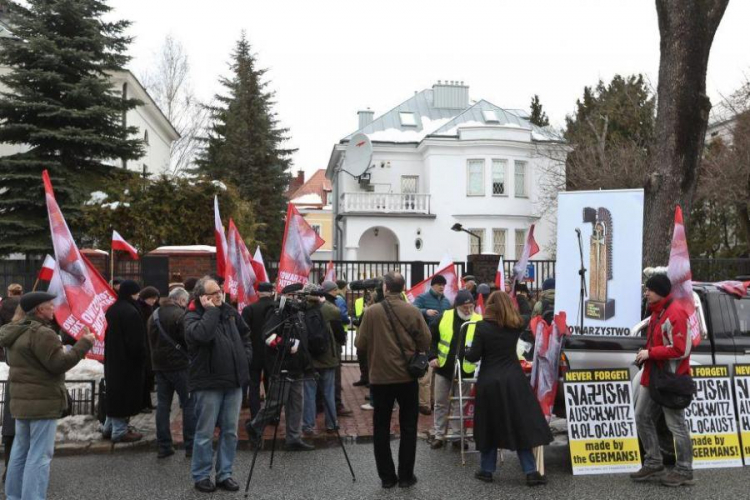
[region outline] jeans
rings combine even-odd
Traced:
[[[251,424],[258,435],[262,435],[264,429],[273,419],[280,415],[281,406],[284,406],[286,429],[286,444],[295,444],[301,442],[301,430],[304,398],[303,391],[304,382],[300,380],[293,380],[286,379],[279,381],[272,381],[268,392],[265,406],[261,409],[252,421]]]
[[[177,392],[181,407],[183,411],[183,437],[185,450],[192,450],[196,423],[195,414],[194,399],[190,396],[188,386],[188,370],[179,370],[177,371],[155,371],[157,389],[156,430],[158,447],[160,451],[167,451],[172,449],[172,439],[170,427],[170,414],[174,393]]]
[[[517,454],[524,474],[530,474],[537,471],[536,464],[536,460],[531,449],[518,449]],[[491,474],[496,471],[497,457],[497,449],[492,449],[492,450],[480,452],[480,468],[483,472]]]
[[[448,422],[448,409],[452,380],[436,373],[434,379],[434,397],[435,401],[434,408],[434,434],[436,439],[445,440],[446,423]],[[460,434],[460,422],[454,419],[450,424],[451,434]],[[463,396],[468,397],[471,384],[465,381],[462,385]],[[459,400],[454,401],[451,414],[457,417],[459,408]],[[458,383],[453,389],[453,395],[458,397]]]
[[[326,428],[330,430],[337,427],[335,397],[335,368],[316,370],[319,376],[318,380],[306,380],[304,389],[305,393],[303,416],[303,430],[308,431],[315,429],[316,413],[316,392],[318,384],[322,386],[324,398],[325,416]]]
[[[248,402],[250,413],[250,419],[254,418],[259,412],[261,408],[260,390],[261,382],[262,381],[265,393],[267,399],[269,390],[268,380],[264,379],[263,376],[267,376],[264,369],[260,368],[261,369],[250,369],[249,373],[248,396]]]
[[[687,475],[692,474],[692,443],[683,410],[677,410],[659,406],[651,397],[648,387],[641,386],[636,404],[635,415],[638,434],[643,444],[644,450],[643,466],[648,467],[662,467],[663,463],[656,426],[656,421],[663,412],[666,424],[673,436],[676,453],[676,464],[674,470],[679,473]]]
[[[219,427],[220,431],[217,449],[216,468],[216,481],[220,482],[232,477],[232,469],[237,447],[237,430],[242,398],[242,391],[240,387],[229,389],[205,390],[193,391],[192,396],[195,400],[197,422],[194,440],[193,453],[191,468],[192,477],[196,483],[210,477],[213,459],[213,439],[215,428]]]
[[[417,381],[394,384],[371,385],[371,402],[374,407],[373,418],[373,430],[374,452],[378,474],[381,480],[385,481],[398,479],[409,480],[414,474],[414,470],[417,441],[417,430],[419,403],[419,387]],[[390,443],[390,426],[393,407],[396,400],[399,405],[399,422],[401,435],[399,449],[398,477],[396,472],[392,457]]]
[[[128,431],[128,419],[126,418],[113,417],[107,416],[103,425],[102,433],[105,437],[110,439],[115,442],[119,441]]]
[[[7,500],[34,500],[45,499],[49,482],[50,464],[53,456],[57,419],[32,420],[24,419],[16,419],[15,426],[15,437],[6,478],[5,491]]]

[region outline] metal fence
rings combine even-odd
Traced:
[[[735,279],[741,276],[746,276],[750,275],[750,259],[746,258],[722,258],[708,259],[698,258],[696,259],[691,259],[691,268],[693,280],[711,282]]]
[[[97,382],[94,380],[65,380],[66,388],[72,399],[72,415],[96,415],[96,407],[97,395],[96,388]],[[2,424],[4,413],[8,410],[5,406],[6,399],[5,394],[8,387],[8,380],[0,380],[0,427]]]

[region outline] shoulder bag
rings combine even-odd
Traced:
[[[407,365],[407,372],[416,379],[421,378],[428,372],[429,362],[427,354],[417,351],[409,358],[407,358],[404,348],[401,342],[392,317],[396,316],[403,329],[416,341],[415,337],[401,322],[392,310],[390,305],[385,299],[382,303],[395,337],[403,358]]]

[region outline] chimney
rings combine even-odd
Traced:
[[[357,112],[358,118],[358,131],[370,124],[373,120],[374,116],[374,112],[368,108],[366,110],[362,110]]]
[[[293,177],[290,182],[287,191],[289,197],[296,192],[305,182],[304,177],[304,170],[298,170],[296,177]]]
[[[432,86],[433,92],[433,105],[435,108],[448,109],[466,109],[469,105],[469,87],[462,81],[444,81],[438,80],[438,83]]]

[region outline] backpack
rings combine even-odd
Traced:
[[[551,325],[554,319],[554,301],[550,301],[546,299],[542,299],[542,306],[541,317],[547,324]]]
[[[323,316],[321,309],[316,307],[305,311],[304,317],[305,321],[305,327],[307,331],[308,347],[309,353],[314,357],[318,357],[329,350],[330,337],[326,322]]]

